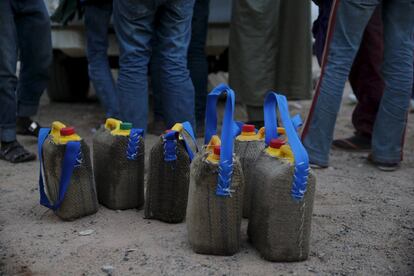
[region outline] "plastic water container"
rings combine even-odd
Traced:
[[[60,122],[54,122],[51,129],[41,129],[39,136],[39,158],[41,165],[41,173],[39,181],[39,188],[41,204],[53,210],[57,216],[64,220],[72,220],[92,214],[96,213],[98,209],[98,205],[95,185],[93,179],[89,148],[82,138],[78,135],[73,127],[67,127]],[[43,178],[42,171],[43,169],[45,183],[43,183]]]
[[[99,204],[100,203],[110,209],[119,210],[143,207],[144,201],[144,155],[145,151],[144,146],[143,130],[131,128],[133,124],[110,118],[106,120],[105,125],[98,130],[93,139],[93,154],[94,174],[97,187]]]
[[[233,117],[234,107],[234,93],[227,85],[219,85],[208,95],[206,113],[206,132],[203,150],[199,152],[191,163],[190,176],[190,184],[186,220],[189,242],[194,252],[201,254],[222,255],[233,255],[239,251],[241,240],[240,230],[242,217],[243,191],[244,182],[241,165],[237,157],[233,155],[234,125]],[[216,136],[217,130],[216,104],[218,98],[222,93],[227,95],[226,105],[222,128],[221,139]]]
[[[248,218],[250,210],[251,186],[255,184],[255,179],[251,179],[251,173],[254,167],[256,160],[261,152],[265,148],[264,137],[264,128],[262,128],[257,132],[254,125],[244,124],[242,127],[242,131],[240,135],[236,137],[234,145],[235,149],[235,153],[240,159],[241,164],[245,182],[243,196],[243,217]]]
[[[307,153],[300,141],[289,115],[286,97],[271,92],[266,98],[265,107],[266,149],[262,151],[255,163],[251,177],[256,180],[252,188],[252,194],[248,228],[248,235],[253,245],[265,260],[285,262],[307,260],[309,253],[309,243],[311,231],[311,223],[315,190],[315,178],[309,168]],[[275,108],[276,102],[287,134],[283,136],[277,135],[276,131],[271,131],[276,128],[276,117]]]
[[[170,130],[163,134],[151,150],[149,160],[150,166],[146,192],[145,211],[145,218],[158,220],[170,223],[177,223],[181,222],[185,219],[186,213],[190,175],[190,163],[194,156],[193,151],[188,142],[187,136],[191,137],[193,148],[197,148],[192,127],[187,121],[181,124],[177,124]]]

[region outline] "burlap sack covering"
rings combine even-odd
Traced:
[[[243,205],[243,217],[248,218],[250,210],[251,198],[251,186],[255,184],[255,180],[251,178],[251,174],[255,163],[262,150],[266,147],[264,141],[243,141],[235,140],[234,146],[235,148],[235,153],[240,159],[241,165],[244,176],[244,180]]]
[[[181,140],[177,142],[177,151],[176,149],[177,160],[169,161],[164,161],[164,148],[163,137],[155,144],[151,150],[149,162],[150,164],[149,173],[146,191],[145,214],[145,218],[152,218],[171,223],[178,223],[184,220],[186,213],[188,194],[188,190],[190,178],[190,159]]]
[[[99,204],[100,203],[110,209],[119,210],[135,208],[141,208],[144,203],[144,151],[145,153],[143,137],[139,137],[138,147],[138,151],[136,160],[131,160],[127,159],[127,150],[129,139],[127,136],[117,136],[111,135],[110,131],[102,127],[95,135],[93,139],[93,156],[95,180],[97,187]]]
[[[252,202],[248,228],[248,234],[251,241],[254,246],[260,253],[263,258],[270,261],[301,261],[308,259],[309,249],[309,244],[315,187],[315,178],[311,171],[309,175],[307,191],[302,202],[295,202],[291,196],[291,190],[294,170],[294,166],[272,157],[262,152],[256,162],[255,168],[252,172],[252,176],[255,180],[252,190]]]
[[[243,193],[243,189],[244,181],[240,161],[236,157],[233,162],[234,167],[231,188],[233,191],[231,197],[221,197],[216,195],[216,190],[218,174],[218,164],[207,163],[206,159],[208,154],[204,151],[201,151],[192,162],[190,172],[190,182],[186,221],[190,245],[196,253],[202,254],[219,255],[233,255],[239,251],[240,243],[240,231],[242,215]]]
[[[68,189],[60,208],[55,211],[57,216],[64,220],[72,220],[92,214],[96,213],[98,209],[98,206],[96,190],[93,178],[89,147],[82,139],[81,144],[81,159],[82,161],[79,166],[75,166]],[[59,192],[59,184],[62,166],[62,161],[65,153],[66,145],[56,145],[52,140],[50,136],[44,141],[42,153],[43,153],[44,170],[46,191],[51,202],[56,202]]]

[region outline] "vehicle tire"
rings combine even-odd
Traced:
[[[86,100],[88,94],[89,88],[88,65],[86,57],[74,58],[65,55],[62,51],[54,50],[53,55],[53,61],[51,67],[50,78],[47,90],[48,95],[51,101],[66,102],[74,102]]]

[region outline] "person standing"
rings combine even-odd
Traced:
[[[201,135],[204,131],[205,109],[207,93],[208,73],[208,65],[206,53],[205,51],[208,27],[209,9],[210,0],[195,0],[192,20],[191,25],[191,38],[188,50],[188,67],[190,75],[195,91],[195,117],[197,133]],[[152,132],[158,134],[162,133],[165,129],[162,106],[162,99],[160,91],[160,57],[157,46],[157,41],[154,41],[154,52],[151,61],[151,70],[154,105],[154,121],[151,128]]]
[[[37,113],[40,98],[47,85],[49,77],[48,69],[52,59],[51,33],[49,16],[43,0],[1,0],[0,5],[0,125],[1,143],[0,158],[13,163],[25,162],[36,159],[36,155],[28,151],[17,141],[16,133],[27,135],[37,136],[40,126],[30,118]],[[18,79],[16,73],[18,56],[20,60],[20,71]]]
[[[365,29],[359,49],[353,62],[349,76],[349,81],[353,91],[358,101],[352,115],[352,123],[355,129],[354,135],[346,138],[335,139],[332,144],[333,148],[348,151],[369,151],[371,148],[371,140],[373,127],[385,86],[381,72],[381,66],[383,58],[384,49],[383,40],[383,27],[381,15],[381,7],[377,7],[369,21]],[[333,0],[325,0],[321,1],[314,1],[319,7],[319,15],[313,26],[312,30],[315,38],[314,48],[316,56],[320,65],[322,64],[322,59],[327,57],[323,55],[326,42],[329,20],[334,21],[336,17],[330,16]]]
[[[135,127],[146,129],[148,113],[148,82],[147,78],[148,68],[152,52],[152,42],[156,40],[160,62],[159,67],[159,86],[161,94],[164,119],[168,127],[172,127],[175,122],[189,121],[194,127],[194,87],[191,81],[187,64],[187,54],[191,33],[191,20],[193,12],[194,0],[164,0],[156,1],[138,0],[134,1],[118,0],[114,2],[114,24],[120,47],[120,67],[118,81],[118,89],[121,120],[131,121]]]
[[[384,56],[382,68],[382,72],[385,84],[384,94],[381,100],[373,129],[371,147],[371,153],[367,158],[378,168],[385,171],[390,171],[398,169],[402,158],[402,151],[410,99],[413,85],[414,13],[414,0],[397,0],[391,1],[367,0],[363,2],[354,0],[334,0],[331,15],[334,19],[328,29],[327,53],[322,65],[322,73],[315,94],[310,112],[302,134],[303,143],[308,152],[311,164],[323,168],[329,165],[329,151],[332,143],[334,128],[338,111],[340,107],[344,86],[362,39],[363,33],[372,15],[377,7],[382,3],[382,12],[384,39]]]
[[[87,52],[89,78],[92,82],[97,95],[104,108],[106,117],[111,117],[118,118],[119,116],[118,102],[115,83],[112,76],[107,54],[108,48],[108,30],[112,13],[113,5],[112,0],[86,0],[82,2],[85,6],[84,22],[86,31],[87,43],[86,54]]]
[[[229,83],[246,107],[248,120],[259,125],[263,123],[263,103],[266,93],[270,90],[278,91],[291,99],[306,99],[310,97],[312,88],[311,63],[312,42],[310,28],[311,14],[310,1],[296,0],[238,0],[233,2],[231,23],[229,53]]]

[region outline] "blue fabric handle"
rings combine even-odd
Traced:
[[[43,172],[43,167],[42,150],[44,142],[49,134],[50,130],[49,128],[41,128],[39,133],[38,144],[38,152],[40,164],[39,185],[40,200],[40,204],[55,211],[60,207],[64,199],[66,193],[69,186],[73,171],[77,163],[77,158],[81,149],[81,145],[79,141],[72,141],[67,143],[65,152],[64,157],[62,161],[62,166],[60,179],[59,184],[59,193],[58,198],[54,204],[50,202],[46,194],[44,189]]]
[[[178,132],[173,130],[165,134],[164,134],[163,138],[164,142],[164,161],[171,162],[171,161],[175,161],[177,158],[177,146]]]
[[[188,121],[182,123],[183,128],[187,134],[191,137],[192,141],[195,146],[197,153],[198,151],[198,147],[197,143],[193,129],[191,125]],[[192,150],[184,136],[182,136],[186,150],[189,155],[190,159],[190,161],[192,161],[194,157],[194,154]]]
[[[206,117],[206,123],[205,144],[208,144],[212,136],[217,134],[217,118],[216,107],[219,96],[223,94],[227,94],[221,136],[221,149],[219,166],[218,181],[216,189],[216,195],[221,196],[231,196],[231,183],[233,171],[233,139],[241,129],[233,119],[235,104],[235,95],[233,90],[225,84],[220,84],[210,92],[211,93],[207,96]]]
[[[130,132],[128,144],[126,154],[128,160],[136,160],[139,150],[139,138],[144,136],[144,129],[132,128]]]
[[[211,91],[207,97],[206,113],[205,126],[205,137],[204,144],[208,144],[210,141],[212,136],[217,134],[217,102],[220,95],[224,94],[228,91],[232,91],[234,97],[234,91],[230,87],[225,84],[220,84]],[[243,124],[242,122],[236,122],[232,120],[231,128],[234,138],[241,133],[241,128]],[[234,111],[234,105],[233,108]]]
[[[309,160],[307,152],[303,146],[296,131],[295,126],[299,120],[290,118],[288,107],[287,97],[271,92],[267,94],[264,105],[266,144],[270,143],[270,140],[278,137],[276,129],[277,127],[276,106],[279,110],[280,117],[285,129],[289,144],[293,153],[295,161],[295,166],[294,177],[291,191],[291,195],[294,200],[298,201],[302,200],[306,191],[309,172]]]
[[[179,132],[173,130],[163,135],[164,143],[164,160],[168,162],[169,161],[173,161],[177,159],[176,150],[176,142],[179,136]],[[197,152],[198,152],[198,148],[196,139],[194,133],[193,129],[190,123],[186,121],[186,122],[181,123],[185,132],[191,137],[192,141],[195,146]],[[188,153],[191,162],[193,160],[194,156],[194,154],[186,139],[184,135],[182,135],[183,140],[186,152]]]

